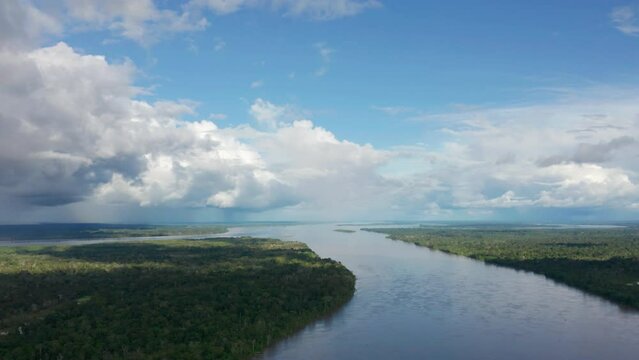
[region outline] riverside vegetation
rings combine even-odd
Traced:
[[[474,258],[489,263],[538,273],[557,281],[603,297],[619,304],[639,309],[639,228],[635,226],[619,228],[593,229],[576,228],[565,229],[499,227],[484,227],[479,228],[465,227],[433,227],[382,229],[364,229],[387,234],[391,239],[403,241],[445,252]]]
[[[223,233],[227,231],[227,227],[220,225],[131,225],[107,224],[95,224],[88,223],[84,224],[49,224],[27,225],[0,225],[0,240],[11,240],[15,241],[26,240],[71,239],[90,239],[113,238],[138,237],[165,236],[178,236],[209,235]]]
[[[302,243],[250,238],[220,238],[205,240],[152,241],[68,246],[37,246],[0,248],[0,359],[166,359],[177,358],[200,359],[245,359],[253,356],[275,342],[293,333],[310,322],[328,314],[347,302],[354,292],[355,276],[339,263],[329,259],[321,259]]]

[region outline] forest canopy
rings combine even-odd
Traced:
[[[354,292],[355,277],[346,268],[334,260],[320,258],[302,243],[250,238],[221,238],[205,240],[152,241],[69,246],[39,246],[0,248],[0,359],[56,359],[89,358],[138,359],[142,358],[237,359],[249,358],[276,341],[293,333],[308,323],[330,313],[349,300]]]

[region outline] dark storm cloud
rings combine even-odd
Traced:
[[[601,163],[610,160],[613,155],[613,153],[625,147],[636,143],[636,141],[633,137],[627,136],[623,136],[621,137],[615,138],[607,142],[603,142],[596,144],[579,144],[576,152],[572,159],[574,161],[578,163]]]
[[[566,163],[570,163],[587,164],[585,163],[595,164],[604,163],[611,160],[616,153],[621,151],[625,147],[636,144],[635,138],[628,136],[622,136],[606,141],[600,142],[595,144],[581,143],[577,145],[577,148],[572,156],[559,155],[555,155],[538,159],[535,164],[540,167],[546,167]]]

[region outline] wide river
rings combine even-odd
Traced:
[[[639,313],[622,309],[614,304],[534,274],[486,264],[466,258],[442,253],[402,242],[389,240],[382,234],[359,231],[359,226],[308,225],[231,229],[233,235],[264,236],[305,242],[319,255],[340,261],[357,276],[356,292],[352,300],[333,316],[310,325],[297,334],[269,349],[260,359],[563,359],[639,359]],[[334,232],[336,228],[357,230],[353,233]]]
[[[357,280],[355,295],[349,303],[333,315],[310,325],[292,337],[275,345],[257,359],[528,359],[639,359],[639,313],[623,309],[609,302],[534,274],[486,264],[466,258],[442,253],[402,242],[389,240],[382,234],[359,231],[360,226],[310,225],[236,227],[218,237],[245,235],[303,241],[321,256],[338,260],[355,273]],[[61,243],[81,244],[95,241],[74,241],[38,241],[42,244]],[[334,232],[337,228],[357,230],[353,233]]]

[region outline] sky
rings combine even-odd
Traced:
[[[415,221],[600,222],[637,220],[639,208],[639,1],[573,0],[558,1],[252,0],[110,0],[3,0],[0,9],[0,223],[65,222],[129,222],[330,221],[398,220]]]

